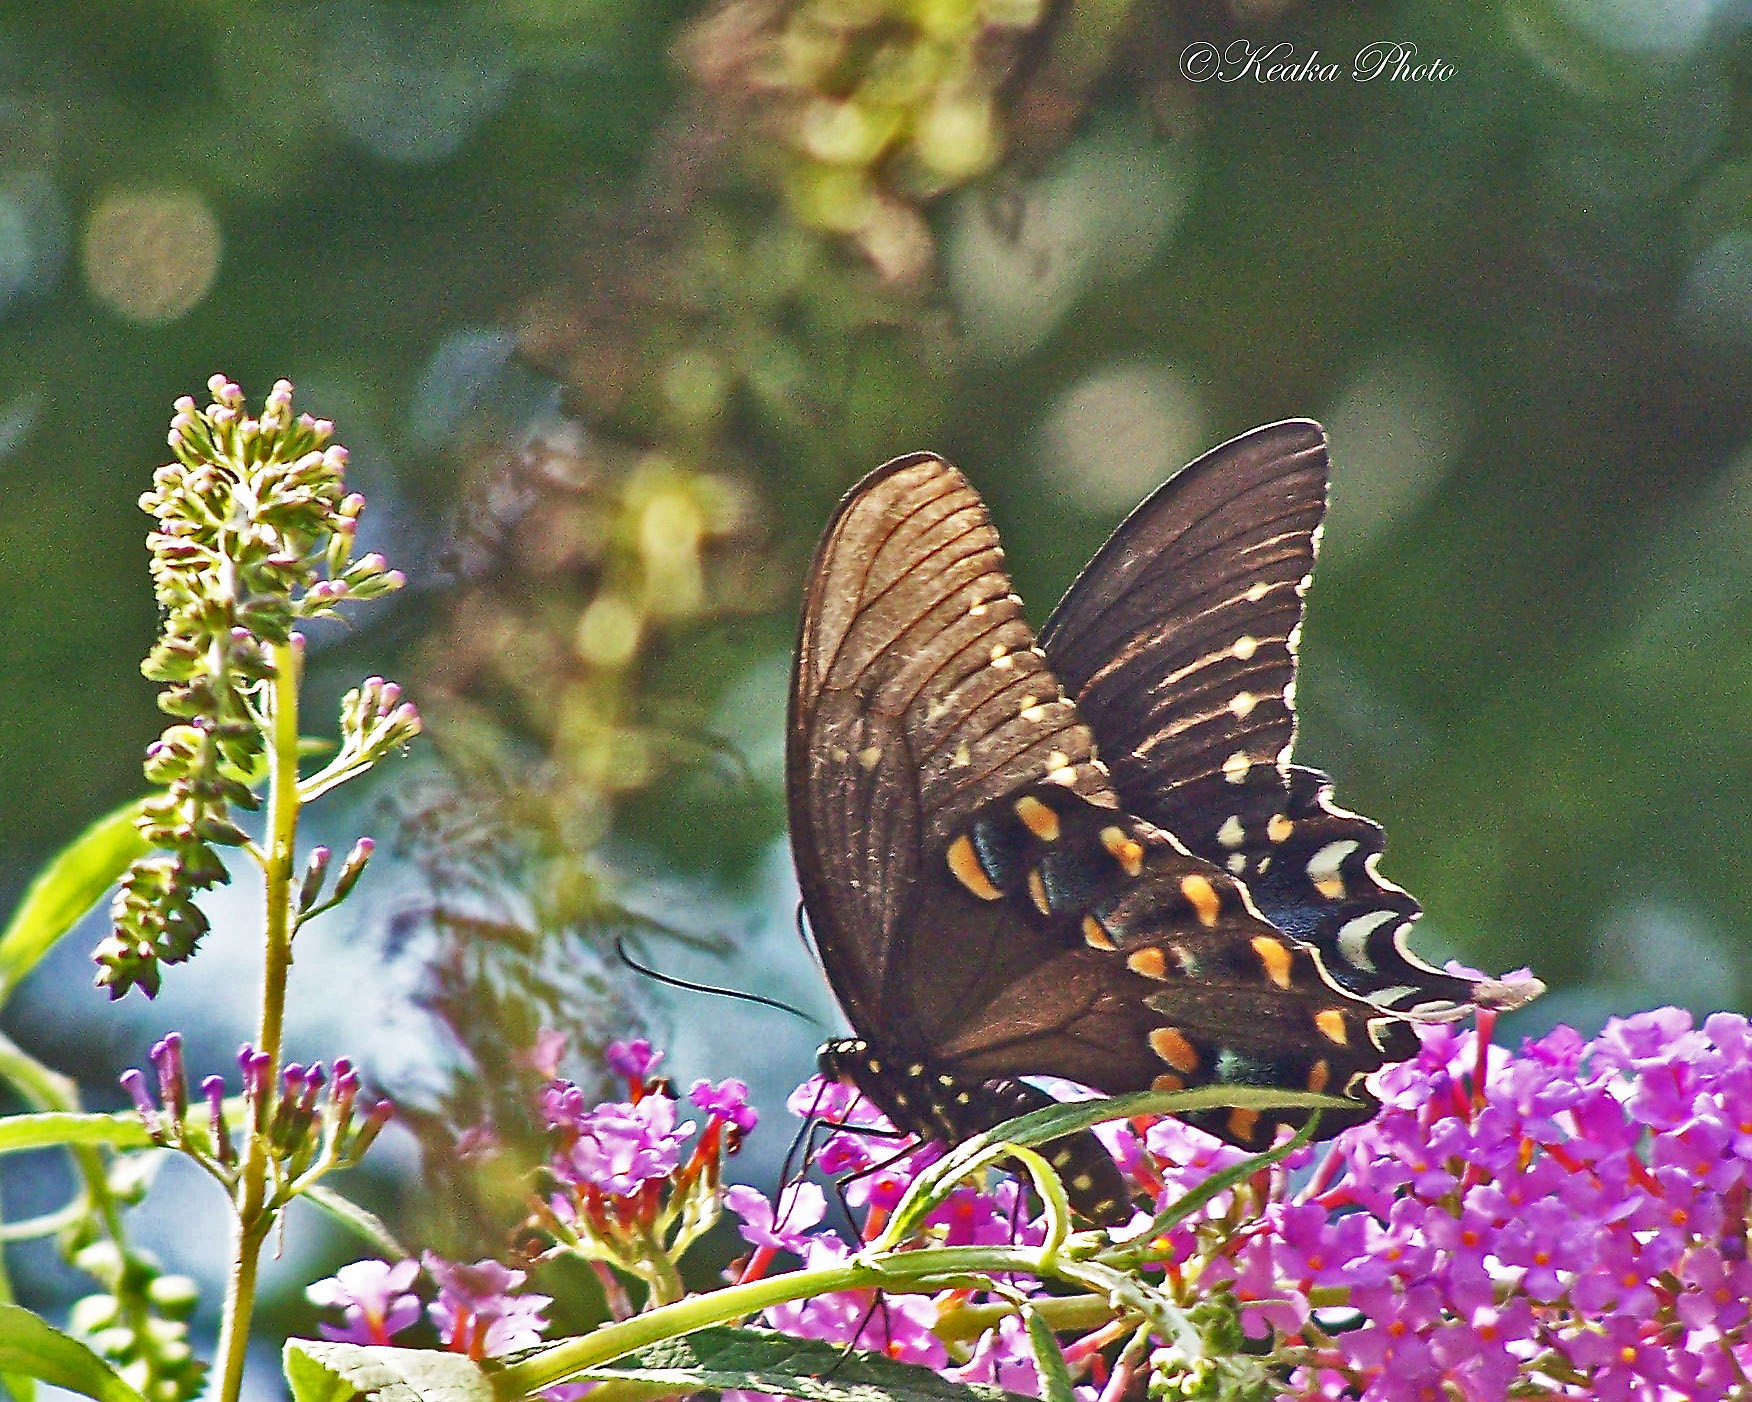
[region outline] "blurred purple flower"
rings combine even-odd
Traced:
[[[449,1349],[477,1358],[497,1356],[538,1344],[547,1322],[542,1312],[552,1299],[542,1295],[513,1295],[526,1279],[526,1274],[489,1259],[469,1264],[451,1263],[429,1252],[421,1257],[427,1271],[439,1285],[439,1297],[427,1311]]]
[[[342,1267],[331,1277],[313,1283],[306,1288],[307,1299],[320,1307],[343,1309],[345,1325],[337,1327],[325,1323],[318,1325],[324,1339],[362,1344],[386,1345],[393,1341],[394,1336],[418,1322],[422,1314],[418,1299],[408,1291],[419,1271],[419,1263],[409,1258],[392,1264],[379,1260],[361,1260]]]
[[[689,1093],[689,1099],[700,1110],[734,1125],[741,1132],[745,1134],[753,1130],[758,1122],[758,1113],[747,1103],[748,1091],[747,1084],[738,1079],[728,1079],[714,1087],[708,1080],[696,1080]]]
[[[609,1044],[605,1051],[605,1061],[610,1070],[632,1082],[643,1083],[662,1059],[662,1054],[653,1050],[649,1040],[641,1038],[626,1042],[616,1041]]]

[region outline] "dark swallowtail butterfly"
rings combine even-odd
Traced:
[[[1022,618],[985,505],[956,469],[928,453],[896,458],[867,477],[841,502],[814,556],[796,654],[788,727],[788,807],[800,886],[819,958],[856,1036],[822,1048],[823,1074],[852,1082],[902,1130],[953,1143],[1050,1102],[1024,1075],[1063,1076],[1111,1094],[1217,1083],[1330,1091],[1355,1105],[1322,1117],[1323,1135],[1369,1118],[1376,1107],[1364,1077],[1416,1051],[1412,1023],[1525,1002],[1540,986],[1460,977],[1418,961],[1403,944],[1419,905],[1376,873],[1380,828],[1333,805],[1325,775],[1293,764],[1295,650],[1326,499],[1327,447],[1319,425],[1296,420],[1261,428],[1214,450],[1171,479],[1129,517],[1075,582],[1037,638]],[[1116,1167],[1086,1133],[1048,1146],[1079,1212],[1097,1222],[1123,1221],[1131,1209]],[[1257,1150],[1307,1113],[1227,1109],[1188,1117],[1233,1144]]]

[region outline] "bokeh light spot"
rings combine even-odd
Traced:
[[[176,320],[201,301],[211,289],[218,273],[222,242],[219,222],[202,196],[188,191],[123,191],[103,196],[88,216],[83,243],[83,267],[88,286],[95,297],[124,319],[147,324]]]
[[[1354,370],[1324,417],[1333,443],[1333,485],[1323,548],[1340,554],[1367,545],[1412,511],[1434,489],[1453,462],[1464,436],[1465,395],[1447,367],[1424,349],[1402,346],[1381,349]]]
[[[330,111],[337,124],[371,153],[390,161],[412,164],[436,164],[458,151],[477,127],[503,105],[516,75],[516,59],[503,37],[483,19],[458,14],[454,9],[406,5],[366,4],[337,7],[327,27],[320,65]]]
[[[1671,55],[1685,53],[1699,44],[1709,33],[1718,13],[1725,8],[1721,0],[1553,0],[1553,6],[1564,22],[1606,47],[1630,54]]]
[[[1707,339],[1728,342],[1752,343],[1752,231],[1732,230],[1718,236],[1699,253],[1689,268],[1680,299],[1680,315],[1693,331]]]
[[[947,274],[972,350],[1000,358],[1022,354],[1040,345],[1088,286],[1099,280],[1120,280],[1140,272],[1154,259],[1179,221],[1191,184],[1185,147],[1113,134],[1086,139],[1070,148],[1047,176],[997,196],[978,192],[962,199],[946,249]]]
[[[1096,372],[1062,394],[1051,407],[1041,429],[1040,456],[1045,466],[1085,509],[1103,512],[1129,507],[1206,447],[1203,409],[1194,388],[1184,373],[1169,364],[1133,362],[1113,365]]]
[[[41,297],[53,288],[65,263],[68,241],[68,221],[60,195],[48,177],[37,171],[14,171],[0,174],[0,313],[15,301]]]

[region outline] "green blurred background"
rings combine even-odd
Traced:
[[[960,463],[989,498],[1036,621],[1123,512],[1177,465],[1255,423],[1307,413],[1332,433],[1335,495],[1304,648],[1302,755],[1390,832],[1386,871],[1425,902],[1422,951],[1500,969],[1531,963],[1553,988],[1525,1029],[1675,1001],[1702,1010],[1752,1006],[1751,875],[1741,818],[1752,784],[1752,14],[1745,0],[1507,0],[1500,4],[976,3],[971,0],[732,0],[715,10],[630,0],[423,4],[14,3],[0,10],[0,910],[59,843],[140,788],[139,756],[160,722],[137,666],[155,627],[136,499],[159,459],[171,401],[222,369],[257,399],[283,374],[350,447],[376,537],[414,587],[315,654],[321,695],[375,669],[402,679],[434,719],[432,747],[333,821],[345,833],[398,820],[398,786],[435,773],[497,820],[527,822],[537,923],[576,924],[607,900],[740,951],[729,959],[658,937],[645,952],[670,969],[829,1007],[792,933],[778,738],[800,567],[835,496],[886,455],[928,446]],[[247,894],[227,893],[213,943],[156,1005],[112,1009],[89,987],[88,924],[7,1010],[10,1031],[111,1104],[113,1076],[172,1024],[220,1058],[248,1026],[227,1000],[250,974]],[[350,989],[303,1026],[312,1056],[355,1050],[386,1085],[431,1092],[484,1059],[437,1051],[406,864],[300,973],[293,999]],[[807,1071],[811,1032],[645,990],[592,963],[599,1034],[642,1023],[669,1042],[678,1076],[754,1074],[771,1094]],[[1443,81],[1352,77],[1352,56],[1388,40],[1451,66]],[[1337,67],[1330,79],[1260,81],[1237,66],[1236,40]],[[1198,42],[1231,56],[1203,82],[1181,71]]]

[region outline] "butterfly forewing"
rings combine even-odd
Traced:
[[[925,1039],[931,987],[958,984],[928,943],[945,936],[919,920],[921,865],[943,884],[945,853],[982,807],[1028,778],[1052,776],[1068,790],[1109,806],[1117,802],[1093,759],[1093,739],[1046,670],[1002,567],[1002,553],[983,504],[958,473],[934,457],[916,454],[880,468],[842,502],[816,553],[798,646],[788,735],[788,791],[800,882],[822,958],[852,1022]]]

